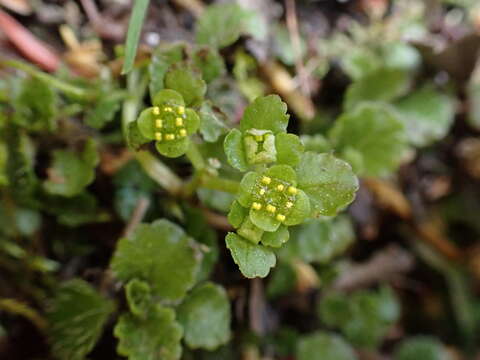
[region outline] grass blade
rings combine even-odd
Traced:
[[[149,4],[149,0],[134,0],[134,3],[132,13],[129,24],[126,43],[125,56],[124,62],[122,70],[122,74],[126,74],[131,71],[133,67],[138,45],[139,39],[147,8]]]

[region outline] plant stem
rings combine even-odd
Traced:
[[[70,84],[56,78],[48,74],[38,70],[34,67],[30,65],[23,62],[9,59],[9,60],[0,58],[0,65],[7,67],[15,68],[25,72],[30,75],[40,80],[44,81],[50,85],[62,91],[66,94],[70,95],[76,98],[86,99],[86,100],[94,98],[97,95],[90,90],[81,88]]]
[[[239,187],[239,182],[232,180],[216,177],[205,176],[202,180],[200,186],[205,188],[217,190],[234,194],[238,193]]]
[[[197,171],[202,170],[205,166],[205,162],[203,157],[197,146],[192,139],[188,148],[186,154],[185,154],[192,164],[195,170]]]
[[[171,194],[176,196],[180,194],[183,186],[182,180],[174,173],[170,169],[170,168],[156,158],[154,155],[147,151],[140,151],[135,153],[135,156],[147,174],[155,181]]]

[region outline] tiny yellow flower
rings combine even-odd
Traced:
[[[282,184],[278,184],[280,185],[277,185],[276,189],[279,191],[283,191],[285,188],[286,187]]]
[[[262,183],[267,184],[267,185],[271,183],[271,178],[269,177],[264,176],[261,181]]]
[[[276,217],[277,220],[282,222],[286,219],[285,215],[281,214],[278,214]]]
[[[175,134],[166,134],[165,137],[166,140],[174,140],[175,138]]]
[[[298,189],[292,186],[291,185],[288,189],[288,192],[293,195],[296,195],[298,193]]]
[[[286,203],[286,208],[290,209],[293,205],[293,203],[289,201]]]
[[[165,111],[170,112],[172,112],[172,108],[170,107],[165,107]]]
[[[162,128],[163,124],[163,121],[161,119],[157,119],[156,122],[156,127],[158,128]]]
[[[154,107],[153,110],[153,114],[156,115],[160,115],[160,111],[159,107]]]
[[[178,116],[175,120],[175,125],[178,127],[183,126],[183,119],[179,117]]]
[[[255,210],[259,210],[263,207],[262,206],[261,204],[257,202],[253,202],[252,204],[252,208]]]
[[[160,132],[156,132],[155,134],[155,138],[157,141],[161,141],[162,139],[162,134]]]
[[[181,106],[180,106],[176,109],[178,110],[178,114],[182,115],[183,114],[185,113],[185,107]]]
[[[272,205],[269,204],[266,206],[266,210],[271,213],[275,213],[276,211],[276,207]]]
[[[264,195],[266,191],[263,187],[262,189],[260,189],[259,193],[260,195]]]
[[[186,137],[187,136],[187,132],[186,129],[182,129],[179,131],[179,135],[182,137]]]

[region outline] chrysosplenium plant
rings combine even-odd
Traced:
[[[239,129],[232,129],[225,138],[224,147],[228,162],[235,168],[245,173],[240,183],[240,188],[228,214],[229,221],[237,231],[228,234],[226,238],[227,246],[243,274],[248,277],[266,276],[276,261],[273,250],[280,247],[289,240],[288,227],[300,224],[310,217],[331,216],[351,202],[358,187],[358,182],[349,165],[330,154],[318,154],[311,152],[304,152],[304,147],[298,136],[287,133],[288,120],[287,107],[276,94],[258,98],[247,107],[241,120]]]
[[[227,189],[221,183],[229,182],[228,191],[234,193],[235,198],[231,204],[228,219],[235,231],[227,234],[226,243],[235,262],[246,277],[265,277],[276,262],[274,251],[289,240],[289,227],[298,225],[310,218],[334,215],[351,202],[358,187],[358,181],[349,164],[328,153],[321,154],[304,151],[304,146],[298,136],[287,132],[289,117],[286,104],[276,94],[257,98],[245,110],[238,128],[231,129],[223,140],[226,159],[231,166],[243,174],[239,183],[235,180],[220,177],[217,171],[207,171],[198,143],[190,137],[209,124],[202,123],[209,119],[196,113],[202,108],[201,100],[187,108],[184,99],[186,92],[183,87],[184,95],[172,89],[162,89],[152,97],[153,106],[143,110],[134,124],[146,142],[155,141],[155,146],[159,153],[168,157],[179,157],[185,153],[195,167],[194,177],[198,186],[223,191]]]

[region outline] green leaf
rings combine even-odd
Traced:
[[[426,360],[449,360],[451,358],[443,345],[435,338],[427,336],[418,336],[404,340],[399,347],[395,350],[394,357],[395,360],[415,360],[419,359]]]
[[[410,71],[414,70],[418,67],[421,62],[421,56],[419,50],[412,45],[402,41],[397,41],[385,45],[382,49],[382,54],[384,63],[386,67],[391,68],[401,69],[406,71]]]
[[[304,151],[304,147],[300,139],[297,135],[284,133],[280,133],[275,136],[275,144],[277,155],[277,163],[282,164],[286,164],[292,166],[294,166],[298,164]]]
[[[280,225],[280,227],[274,232],[264,232],[261,241],[263,245],[278,248],[280,247],[289,240],[289,236],[290,236],[288,229],[286,226]]]
[[[142,145],[151,141],[151,139],[145,137],[140,131],[137,124],[137,120],[128,124],[126,139],[127,144],[130,149],[137,151]]]
[[[182,327],[176,322],[174,310],[158,305],[154,305],[150,310],[144,320],[131,314],[125,314],[121,315],[114,329],[114,334],[119,340],[117,351],[120,355],[128,357],[129,360],[176,360],[180,359],[182,351],[180,341],[183,335]]]
[[[216,49],[206,46],[202,46],[195,51],[193,55],[193,62],[196,67],[201,70],[202,76],[206,83],[210,83],[212,81],[225,73],[226,69],[225,64],[223,58]]]
[[[201,74],[193,69],[185,63],[177,63],[171,67],[165,76],[165,87],[175,90],[182,95],[185,101],[186,105],[191,106],[189,105],[197,104],[202,101],[207,89],[205,81],[202,78]]]
[[[270,130],[274,133],[285,132],[288,124],[289,115],[287,113],[287,105],[282,101],[278,95],[267,95],[269,96],[260,97],[256,99],[246,108],[240,123],[240,130],[244,132],[250,129]]]
[[[232,129],[227,135],[224,140],[224,149],[227,159],[228,163],[235,168],[241,171],[245,171],[248,169],[248,165],[244,148],[243,139],[242,133],[237,129]]]
[[[58,99],[51,86],[44,81],[38,79],[33,77],[28,77],[23,80],[20,85],[20,92],[14,101],[15,112],[14,115],[14,122],[30,131],[54,131],[57,125],[55,119],[57,113],[58,103]]]
[[[344,72],[350,77],[355,80],[359,79],[373,73],[381,67],[381,60],[377,54],[373,51],[367,48],[358,46],[352,49],[344,54],[341,58],[341,65]]]
[[[323,215],[328,216],[332,216],[352,202],[359,187],[358,180],[354,174],[349,164],[337,158],[330,154],[318,154],[311,152],[306,152],[297,168],[298,186],[309,196],[311,203],[313,216]]]
[[[115,115],[120,108],[122,98],[119,93],[112,93],[101,97],[92,109],[91,109],[86,113],[85,122],[87,125],[96,129],[100,129],[113,120]]]
[[[293,240],[288,243],[281,251],[279,255],[282,259],[291,260],[300,259],[308,263],[315,262],[323,264],[327,264],[336,256],[342,253],[351,245],[355,238],[353,227],[350,220],[347,216],[340,216],[332,220],[318,219],[314,219],[291,230],[291,237]]]
[[[162,298],[173,301],[181,299],[194,284],[200,264],[201,257],[195,246],[194,240],[187,236],[181,228],[166,220],[162,219],[149,224],[140,224],[130,237],[120,239],[111,263],[111,267],[115,276],[122,281],[127,281],[137,278],[147,282],[151,286],[153,294]],[[177,269],[173,273],[170,269]]]
[[[178,157],[186,153],[190,144],[190,140],[187,138],[184,138],[173,141],[165,142],[156,142],[156,148],[160,154],[167,157],[174,158]]]
[[[283,295],[287,295],[291,292],[293,292],[297,281],[297,276],[295,271],[290,263],[283,262],[279,262],[278,266],[274,270],[268,282],[267,289],[267,297],[270,299],[274,299],[278,297]]]
[[[364,170],[362,175],[371,176],[382,176],[387,175],[396,169],[400,163],[407,149],[406,138],[404,127],[401,121],[391,108],[380,104],[369,103],[365,103],[353,110],[345,113],[338,118],[330,134],[331,139],[337,149],[342,150],[349,148],[355,150],[363,156],[363,166]]]
[[[235,3],[224,3],[222,4],[216,4],[209,6],[199,19],[197,23],[196,34],[197,43],[201,44],[210,45],[216,48],[221,48],[230,45],[236,41],[244,30],[244,21],[249,14],[250,13]]]
[[[351,84],[347,90],[345,96],[344,108],[347,110],[351,110],[358,104],[364,101],[383,101],[388,102],[404,94],[408,89],[409,83],[409,79],[407,75],[404,71],[396,69],[380,69],[363,77]]]
[[[165,76],[170,66],[183,60],[185,49],[185,44],[181,43],[177,43],[175,44],[171,44],[157,48],[152,55],[148,70],[150,77],[149,88],[152,99],[159,91],[164,89],[164,84]]]
[[[404,122],[408,140],[412,145],[420,147],[429,145],[434,142],[440,140],[446,136],[454,120],[454,102],[451,97],[441,93],[430,87],[426,87],[410,94],[395,105],[400,114],[400,119]]]
[[[145,282],[137,279],[132,279],[134,280],[129,281],[125,287],[127,301],[131,312],[136,316],[145,317],[146,313],[149,309],[152,301],[151,294],[151,290],[149,285]]]
[[[226,240],[227,247],[230,251],[235,262],[239,267],[243,275],[248,278],[261,277],[267,277],[271,267],[275,266],[276,260],[274,253],[265,247],[259,245],[255,245],[250,242],[245,240],[233,233],[227,233]]]
[[[334,327],[341,328],[347,325],[350,320],[352,315],[348,296],[345,294],[336,292],[328,293],[322,298],[318,308],[318,312],[321,319],[328,327]]]
[[[180,92],[170,89],[165,89],[161,90],[157,93],[153,95],[153,97],[152,101],[153,105],[158,106],[160,107],[165,105],[178,106],[184,106],[185,104],[184,98]]]
[[[149,4],[149,0],[136,0],[133,4],[132,14],[130,18],[128,29],[127,38],[125,48],[125,56],[124,63],[122,69],[122,74],[126,74],[132,70],[134,65],[138,44],[142,27],[145,17],[147,9]]]
[[[193,349],[201,348],[213,350],[228,342],[231,336],[230,329],[231,314],[230,313],[230,302],[224,289],[220,286],[207,282],[191,291],[177,309],[178,316],[178,320],[184,329],[184,336],[186,344]]]
[[[318,332],[305,336],[299,340],[297,348],[297,360],[353,360],[357,359],[355,354],[353,348],[340,337],[336,335],[326,332]]]
[[[114,311],[114,306],[112,302],[105,299],[92,288],[89,284],[82,280],[78,279],[74,279],[62,284],[57,291],[53,299],[47,312],[47,315],[50,326],[49,331],[49,336],[53,352],[58,359],[71,360],[83,360],[87,354],[91,351],[102,334],[103,328],[109,316]]]
[[[245,218],[248,214],[248,210],[242,206],[236,201],[234,201],[231,206],[230,211],[228,215],[228,220],[231,225],[235,228],[239,228],[242,224]]]
[[[200,132],[204,140],[208,142],[216,142],[220,136],[227,132],[227,126],[225,125],[226,117],[219,109],[214,107],[209,101],[204,101],[198,113],[200,118]]]
[[[261,240],[264,233],[264,230],[255,225],[252,221],[250,217],[246,217],[237,231],[238,235],[248,240],[254,244],[258,244]]]
[[[237,198],[238,202],[243,206],[249,209],[253,201],[252,195],[258,180],[260,176],[258,173],[253,172],[249,172],[245,174],[240,183],[240,189]]]
[[[48,193],[67,197],[71,197],[79,194],[94,180],[95,174],[94,170],[99,160],[94,140],[90,139],[86,142],[83,153],[79,154],[69,150],[57,150],[53,152],[53,163],[49,170],[49,178],[44,182],[43,186]]]

